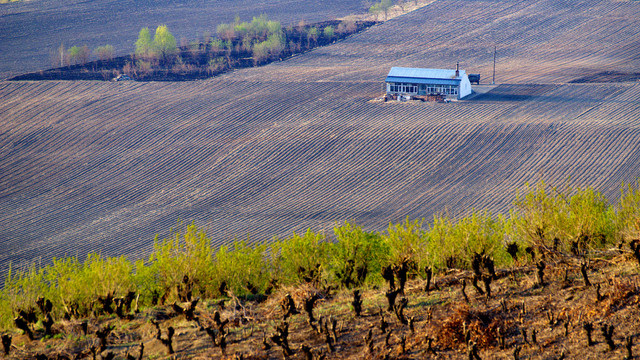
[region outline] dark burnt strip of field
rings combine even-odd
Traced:
[[[110,60],[99,60],[29,73],[13,77],[7,80],[14,81],[71,80],[99,80],[108,81],[113,79],[120,74],[125,74],[137,81],[189,81],[206,79],[232,70],[265,65],[277,61],[281,61],[322,46],[326,46],[363,31],[381,22],[375,21],[356,21],[345,27],[345,31],[337,32],[331,37],[319,36],[314,40],[309,40],[309,29],[314,28],[322,30],[328,27],[338,28],[343,22],[339,20],[331,20],[300,26],[291,26],[283,28],[284,40],[284,48],[282,52],[260,59],[256,59],[251,50],[242,47],[243,38],[235,38],[232,49],[214,49],[211,42],[206,43],[201,40],[194,44],[179,47],[177,56],[168,61],[158,63],[153,69],[145,71],[137,71],[134,66],[139,59],[133,54],[114,58]],[[220,60],[220,64],[212,67],[211,62]]]

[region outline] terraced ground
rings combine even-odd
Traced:
[[[638,68],[640,2],[598,1],[440,1],[328,47],[261,68],[247,69],[206,81],[175,83],[29,82],[0,82],[0,187],[0,271],[6,271],[9,260],[15,263],[92,251],[141,257],[151,250],[154,233],[165,234],[180,219],[204,226],[219,245],[238,237],[259,241],[307,229],[330,229],[334,223],[351,219],[369,229],[383,229],[390,221],[431,216],[444,210],[454,216],[473,208],[506,211],[518,187],[541,178],[560,184],[569,177],[574,184],[594,186],[615,201],[622,181],[634,181],[640,174],[640,84],[633,82],[569,84],[573,80],[604,71],[631,73]],[[448,104],[371,102],[382,92],[382,82],[390,66],[452,67],[458,60],[466,71],[490,77],[494,42],[498,47],[498,87],[482,86],[472,99]]]

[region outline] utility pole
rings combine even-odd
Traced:
[[[494,49],[493,73],[493,77],[492,84],[495,84],[495,78],[496,60],[497,46],[495,46]]]

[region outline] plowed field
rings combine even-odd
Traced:
[[[206,81],[175,83],[31,82],[0,82],[0,170],[0,270],[5,272],[9,261],[16,263],[42,257],[83,254],[89,251],[140,256],[151,250],[154,233],[164,233],[180,219],[204,225],[219,245],[236,237],[263,240],[308,228],[329,229],[336,221],[353,220],[369,229],[380,229],[407,216],[428,218],[444,210],[455,216],[472,208],[505,211],[522,183],[540,179],[560,183],[570,177],[575,184],[594,186],[615,200],[621,182],[635,180],[640,174],[640,84],[633,82],[567,84],[572,80],[604,71],[631,72],[640,65],[636,50],[640,39],[640,3],[599,1],[454,1],[442,0],[340,42],[273,65],[239,71]],[[498,87],[486,88],[469,100],[446,104],[424,103],[386,103],[369,101],[382,93],[383,80],[390,66],[452,67],[458,60],[467,71],[490,77],[494,42],[498,47]]]

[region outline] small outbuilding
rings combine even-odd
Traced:
[[[400,96],[398,95],[421,96],[438,95],[443,96],[448,99],[461,99],[472,93],[471,85],[468,76],[464,70],[460,70],[457,64],[455,70],[443,69],[412,68],[396,67],[392,67],[386,79],[386,94]]]

